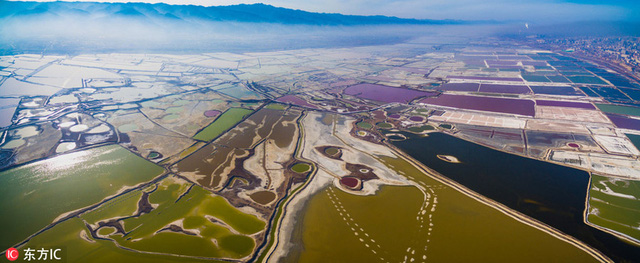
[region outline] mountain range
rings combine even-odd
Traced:
[[[464,22],[455,20],[438,20],[412,19],[384,16],[365,16],[347,15],[332,13],[316,13],[277,7],[265,4],[245,4],[225,6],[209,6],[156,4],[142,3],[110,3],[88,2],[36,2],[0,1],[0,21],[46,17],[51,18],[72,16],[87,19],[96,19],[131,18],[144,21],[155,22],[168,20],[174,22],[199,22],[203,21],[226,22],[271,23],[290,25],[374,25],[411,24],[416,25],[439,24],[458,24]]]

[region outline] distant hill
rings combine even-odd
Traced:
[[[424,25],[431,24],[459,24],[465,22],[453,20],[429,20],[409,19],[386,16],[363,16],[323,13],[316,13],[277,7],[264,4],[246,4],[227,6],[214,6],[210,7],[187,5],[152,4],[142,3],[108,3],[86,2],[24,2],[0,1],[0,20],[13,20],[45,16],[52,17],[79,16],[87,19],[124,18],[133,18],[155,22],[167,20],[182,21],[187,23],[201,21],[267,23],[275,23],[289,25],[381,25],[404,24]]]

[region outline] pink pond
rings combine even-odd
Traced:
[[[541,100],[536,100],[536,104],[539,106],[546,106],[567,107],[575,108],[588,109],[597,109],[592,104],[588,103],[575,102],[567,101],[561,101]]]
[[[528,86],[524,85],[512,85],[490,84],[481,84],[479,90],[480,92],[499,93],[520,94],[527,94],[531,92],[531,91]]]
[[[365,84],[359,84],[349,87],[344,90],[344,94],[355,96],[360,98],[389,103],[394,102],[407,103],[419,97],[435,96],[438,93],[432,92],[422,91],[403,88],[392,87],[383,85],[363,83]]]
[[[632,118],[627,117],[622,115],[607,113],[605,113],[607,116],[617,127],[622,128],[636,130],[640,130],[640,120]]]
[[[208,110],[210,111],[205,111],[204,114],[206,117],[216,117],[221,114],[221,111],[215,110]]]
[[[524,99],[497,98],[493,97],[481,97],[477,96],[455,95],[443,94],[437,97],[422,99],[420,103],[450,107],[475,110],[523,115],[530,116],[534,116],[535,112],[535,105],[532,100]]]
[[[420,116],[413,116],[408,119],[415,122],[422,122],[424,121],[424,117]]]
[[[350,188],[356,188],[359,184],[360,183],[358,178],[352,177],[344,177],[340,179],[340,182],[344,185]]]
[[[505,81],[518,82],[522,82],[524,81],[520,78],[513,78],[493,77],[488,77],[470,76],[447,76],[447,78],[452,79],[457,79],[476,80],[496,81]]]

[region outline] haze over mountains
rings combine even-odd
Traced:
[[[600,30],[588,24],[577,23],[563,27],[537,27],[532,24],[529,29],[524,30],[524,22],[467,21],[449,20],[410,19],[387,16],[362,16],[308,12],[261,4],[203,7],[205,6],[137,3],[57,2],[18,2],[0,0],[0,54],[37,53],[131,52],[254,51],[370,45],[397,43],[427,35],[442,34],[469,39],[478,36],[509,34],[581,33],[612,32],[627,34],[629,28],[635,28],[633,24],[609,24]]]
[[[243,51],[278,50],[310,47],[371,45],[405,41],[420,32],[431,31],[433,25],[444,26],[464,24],[468,22],[448,20],[427,20],[407,19],[385,16],[363,16],[317,13],[281,8],[263,4],[206,7],[202,6],[135,3],[57,2],[18,2],[0,1],[0,54],[11,54],[25,52],[41,52],[68,53],[81,52],[146,51]]]

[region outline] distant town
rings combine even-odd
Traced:
[[[551,50],[562,50],[583,57],[600,60],[605,60],[600,62],[607,62],[615,64],[609,66],[618,66],[630,72],[636,80],[640,79],[640,37],[624,36],[626,37],[588,37],[566,38],[535,38],[537,44]]]

